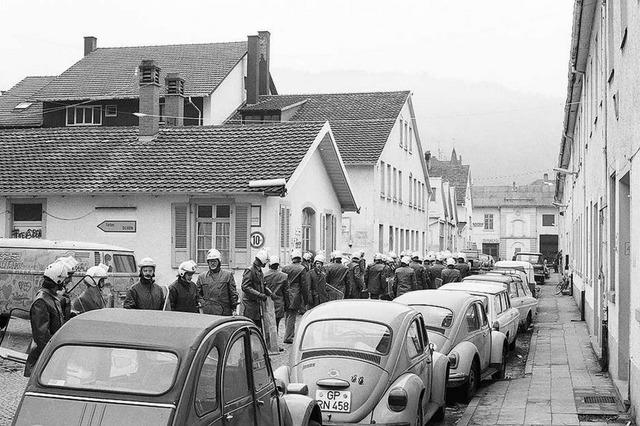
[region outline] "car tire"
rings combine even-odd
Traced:
[[[475,394],[478,388],[481,379],[479,366],[478,362],[475,358],[469,372],[469,377],[466,384],[462,388],[462,399],[464,403],[469,403]]]
[[[507,354],[508,354],[506,345],[504,345],[503,348],[502,352],[501,363],[499,371],[498,371],[491,376],[495,380],[500,380],[505,378],[506,372],[506,368]]]
[[[418,407],[416,421],[416,426],[424,426],[424,416],[422,404],[423,404],[423,395],[421,395],[418,402]]]
[[[525,329],[523,330],[527,331],[531,325],[532,323],[532,315],[531,311],[529,311],[525,324]]]
[[[514,338],[512,343],[509,344],[509,349],[510,351],[514,351],[516,348],[517,336],[516,334],[516,338]]]

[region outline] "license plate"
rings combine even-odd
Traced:
[[[351,410],[351,391],[323,390],[316,390],[316,400],[321,410],[328,412],[336,412],[349,413]]]

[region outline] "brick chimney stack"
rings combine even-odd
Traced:
[[[165,123],[169,126],[184,126],[184,79],[182,79],[178,73],[168,73],[165,79],[166,88],[165,105]]]
[[[257,103],[259,87],[259,36],[248,36],[247,70],[247,74],[245,87],[246,87],[247,104],[253,104]]]
[[[91,53],[97,49],[97,38],[93,36],[85,36],[84,39],[84,56],[86,56]]]
[[[544,173],[543,178],[543,179],[545,182],[549,180],[549,176],[548,173]]]
[[[270,32],[266,31],[259,31],[258,34],[259,43],[258,50],[258,72],[259,78],[258,95],[269,95],[270,79]]]
[[[139,68],[139,111],[142,115],[139,119],[139,136],[141,140],[145,139],[148,140],[153,139],[157,134],[159,130],[159,105],[160,83],[160,69],[153,60],[143,60]]]

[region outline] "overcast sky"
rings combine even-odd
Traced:
[[[495,183],[495,162],[499,159],[504,183],[519,178],[525,182],[552,168],[557,157],[566,87],[573,0],[361,0],[310,0],[154,1],[0,0],[0,90],[7,90],[27,75],[57,75],[83,56],[83,36],[96,36],[100,47],[240,41],[260,30],[271,31],[271,72],[280,93],[297,93],[388,90],[413,90],[420,131],[426,148],[447,154],[453,146],[471,163],[479,184]],[[513,152],[495,151],[496,147],[509,147]],[[479,144],[485,156],[477,156]],[[519,145],[532,151],[518,150]]]

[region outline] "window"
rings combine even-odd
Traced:
[[[384,242],[384,226],[383,224],[379,224],[378,237],[378,250],[381,254],[384,250],[383,244]]]
[[[302,210],[302,251],[310,251],[315,249],[315,211],[311,208],[308,207]]]
[[[286,259],[286,257],[289,253],[290,243],[290,210],[287,206],[281,205],[279,212],[280,243],[280,259]]]
[[[333,319],[330,318],[312,322],[307,326],[302,337],[301,350],[305,351],[317,349],[337,348],[341,349],[362,351],[385,355],[390,351],[392,340],[392,333],[388,326],[382,324],[359,320]]]
[[[498,294],[493,297],[493,303],[495,314],[496,316],[501,314],[502,312],[502,305],[500,295]]]
[[[409,129],[408,145],[408,149],[409,153],[412,153],[413,137],[413,131],[411,127]]]
[[[400,134],[399,142],[399,146],[402,147],[403,147],[404,142],[403,137],[403,122],[402,118],[400,118],[399,123],[399,136]]]
[[[484,214],[484,229],[487,230],[493,230],[494,222],[493,223],[494,217],[494,215],[492,214]]]
[[[542,217],[542,225],[545,226],[555,226],[555,215],[553,214],[543,214]]]
[[[105,117],[116,117],[117,115],[117,105],[106,105],[105,108]]]
[[[411,172],[409,175],[409,181],[408,190],[409,192],[408,197],[409,203],[409,207],[412,207],[414,202],[414,198],[412,182],[413,178]]]
[[[480,320],[478,317],[478,313],[475,304],[472,304],[466,312],[465,317],[468,329],[469,332],[476,331],[480,329]]]
[[[254,382],[254,389],[258,392],[267,387],[273,383],[269,370],[264,348],[260,338],[252,331],[250,339],[252,359],[252,367]]]
[[[404,123],[404,144],[405,150],[408,149],[408,123],[406,120]]]
[[[219,354],[218,349],[214,346],[209,352],[205,359],[198,379],[195,400],[195,406],[196,412],[200,417],[215,410],[218,406],[217,391],[217,371],[219,360]]]
[[[402,171],[399,170],[398,173],[398,187],[399,185],[398,192],[398,199],[401,204],[402,202]]]
[[[164,98],[160,98],[159,103],[159,123],[164,124],[165,122],[165,116],[164,118],[165,112],[165,100]]]
[[[75,106],[75,107],[66,107],[66,122],[67,126],[92,125],[102,125],[102,106]]]
[[[386,186],[386,195],[389,199],[390,198],[392,194],[391,186],[392,180],[392,166],[388,164],[386,166],[387,170],[386,177],[387,175]]]
[[[409,358],[413,358],[417,356],[422,354],[424,351],[423,343],[421,338],[420,329],[418,326],[416,321],[412,321],[412,322],[407,332],[406,339],[406,345],[407,351]]]
[[[209,249],[214,248],[220,251],[222,258],[221,264],[229,265],[230,237],[230,214],[231,210],[230,205],[221,204],[219,205],[197,205],[196,229],[197,251],[197,262],[200,264],[206,264],[206,254]]]
[[[267,124],[271,122],[277,122],[281,121],[281,116],[279,112],[256,112],[258,113],[244,114],[242,117],[242,124],[252,124],[254,125],[259,124]]]
[[[30,107],[33,103],[31,102],[19,102],[14,108],[14,110],[24,110]]]
[[[380,169],[380,195],[383,196],[385,195],[385,174],[386,172],[385,163],[381,161],[380,164],[379,171]]]
[[[475,303],[476,306],[478,317],[480,321],[480,327],[484,327],[488,326],[488,321],[484,307],[480,304]]]
[[[113,254],[113,260],[114,270],[108,272],[127,273],[133,273],[137,272],[137,268],[134,256],[132,255],[117,254]]]
[[[237,338],[231,347],[225,361],[223,375],[223,394],[225,405],[230,401],[234,401],[241,398],[250,396],[251,392],[248,381],[247,374],[249,370],[246,365],[245,344],[244,335],[241,337]]]
[[[13,221],[11,231],[11,238],[17,238],[29,239],[32,238],[42,238],[43,234],[43,204],[38,202],[24,203],[20,202],[11,204],[12,212],[12,217]]]
[[[326,252],[330,252],[334,250],[336,246],[336,236],[337,232],[336,228],[337,226],[336,217],[329,213],[320,215],[320,224],[321,228],[320,243],[320,247],[326,251]]]
[[[394,201],[397,200],[397,170],[394,166],[393,171],[393,197]]]

